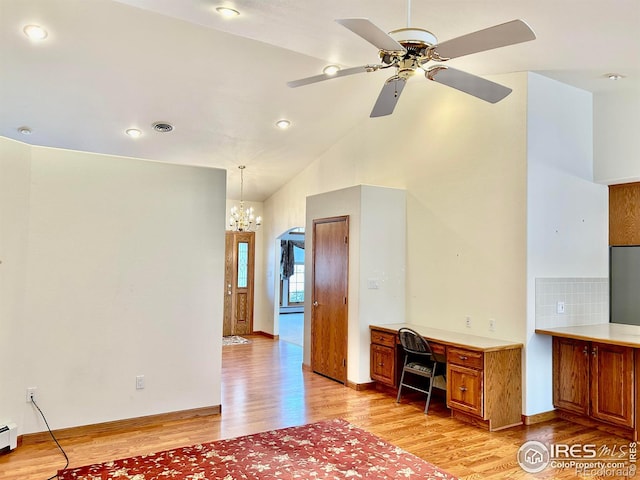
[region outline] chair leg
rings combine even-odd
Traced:
[[[431,398],[433,383],[434,378],[433,376],[429,378],[429,385],[426,402],[424,413],[428,415],[428,410]]]
[[[400,381],[398,388],[398,392],[397,396],[396,403],[399,403],[400,402],[401,394],[402,387],[405,373],[405,370],[403,369]]]

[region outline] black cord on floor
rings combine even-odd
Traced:
[[[66,466],[61,470],[65,470],[69,465],[69,459],[66,453],[60,444],[51,430],[47,421],[42,411],[37,404],[33,398],[31,400],[34,405],[42,417],[49,432],[54,441],[64,456],[66,460]],[[46,480],[52,480],[58,476],[56,474]]]

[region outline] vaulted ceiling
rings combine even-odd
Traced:
[[[379,62],[377,49],[333,20],[340,18],[365,17],[386,31],[407,26],[408,4],[403,0],[273,0],[0,0],[0,135],[31,144],[186,164],[229,169],[229,198],[239,197],[238,165],[245,164],[246,200],[263,201],[354,127],[366,122],[393,122],[395,117],[369,118],[369,114],[388,72],[364,73],[292,89],[285,82],[317,74],[329,63],[349,67]],[[443,41],[517,18],[525,20],[537,34],[537,40],[451,60],[452,67],[482,76],[520,71],[534,71],[597,94],[613,89],[640,88],[640,2],[633,0],[413,0],[410,11],[411,26],[427,29]],[[445,87],[415,75],[406,88],[420,88],[425,107]],[[24,36],[23,27],[35,23],[49,31],[46,39],[35,43]],[[234,7],[241,15],[227,19],[215,12],[218,6]],[[166,122],[175,126],[171,133],[157,133],[151,126],[156,122]],[[288,118],[292,125],[287,131],[276,128],[275,121]],[[128,127],[142,130],[141,137],[133,139],[123,133]],[[612,82],[604,74],[616,72],[626,77]],[[31,130],[30,136],[17,131],[24,126]]]

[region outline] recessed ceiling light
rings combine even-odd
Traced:
[[[19,133],[23,134],[24,135],[28,135],[32,134],[32,130],[28,127],[26,126],[22,126],[17,129]]]
[[[129,136],[133,138],[137,138],[141,136],[142,135],[142,131],[138,129],[134,128],[130,128],[125,131],[125,133]]]
[[[36,41],[45,39],[48,35],[48,33],[45,29],[38,25],[27,25],[22,29],[26,36],[32,40],[36,40]]]
[[[620,74],[616,73],[609,73],[605,75],[608,79],[613,80],[619,80],[623,78],[624,78],[624,76]]]
[[[218,13],[224,17],[230,18],[233,17],[240,15],[240,12],[234,9],[227,7],[217,7],[216,10]]]
[[[336,65],[328,65],[323,69],[323,73],[327,75],[334,75],[341,69],[340,66]]]
[[[290,121],[285,119],[281,119],[276,122],[276,126],[281,129],[286,129],[290,127],[291,123]]]

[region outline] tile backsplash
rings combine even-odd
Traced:
[[[609,283],[608,278],[536,278],[535,285],[535,318],[536,328],[547,328],[580,325],[600,324],[609,322]],[[564,303],[564,313],[558,313],[559,308],[563,307],[558,303]]]

